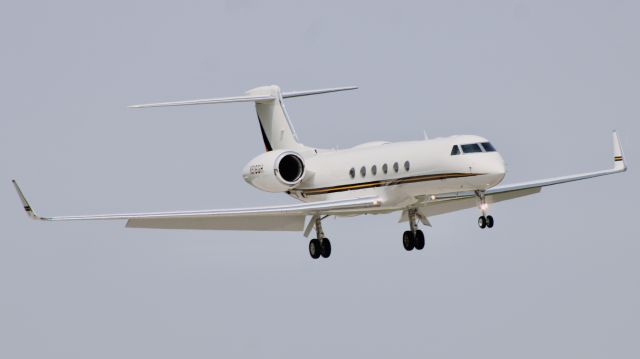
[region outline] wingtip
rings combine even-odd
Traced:
[[[33,219],[40,219],[42,218],[37,215],[36,215],[31,206],[24,195],[17,182],[15,179],[12,179],[12,182],[20,200],[23,207],[28,216]]]
[[[618,136],[616,131],[614,129],[613,134],[613,139],[614,161],[614,169],[622,171],[627,171],[627,166],[624,160],[623,150]]]

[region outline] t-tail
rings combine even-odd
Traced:
[[[250,90],[243,96],[193,100],[156,103],[128,106],[132,108],[160,107],[226,103],[235,102],[254,102],[257,114],[262,137],[266,151],[282,149],[294,149],[301,150],[305,148],[303,144],[299,142],[297,135],[287,113],[284,101],[285,98],[298,97],[357,89],[357,87],[344,87],[303,91],[281,92],[280,88],[275,85],[258,87]]]

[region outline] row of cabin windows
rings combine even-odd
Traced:
[[[367,173],[367,169],[364,165],[359,170],[361,177],[365,177]],[[370,171],[373,176],[377,175],[378,169],[376,165],[372,165]],[[395,173],[399,172],[399,162],[394,162],[392,166]],[[355,178],[356,174],[356,169],[352,167],[349,172],[350,178]],[[389,169],[386,163],[381,166],[383,174],[387,174]],[[407,173],[410,169],[410,162],[405,160],[404,164],[404,168]]]
[[[451,155],[458,155],[462,153],[466,154],[470,153],[487,152],[495,152],[496,150],[490,142],[486,142],[482,143],[467,144],[459,145],[454,145],[451,151]]]

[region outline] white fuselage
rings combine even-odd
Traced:
[[[384,142],[373,142],[342,150],[323,150],[311,149],[299,152],[304,160],[306,171],[304,178],[296,187],[288,191],[291,196],[305,202],[336,200],[376,195],[383,199],[386,209],[399,208],[414,203],[416,197],[468,191],[486,190],[500,183],[505,175],[505,162],[497,151],[488,152],[480,145],[481,152],[464,153],[459,146],[460,154],[452,155],[453,146],[487,143],[487,139],[477,136],[464,135],[418,141],[392,143]],[[253,177],[244,177],[247,182],[252,183]]]

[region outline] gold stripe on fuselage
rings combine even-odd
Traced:
[[[477,176],[481,174],[469,173],[448,173],[446,174],[440,174],[416,176],[378,181],[365,182],[351,185],[340,185],[336,186],[312,189],[300,189],[300,192],[304,195],[311,195],[332,193],[344,191],[370,188],[394,185],[420,182],[446,179],[453,178],[457,178]]]

